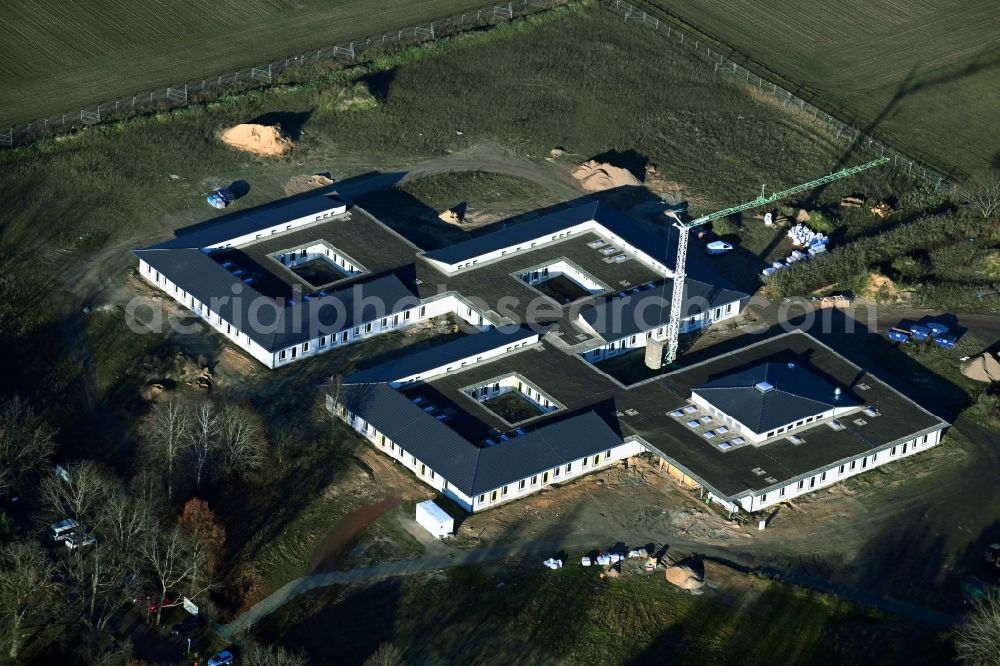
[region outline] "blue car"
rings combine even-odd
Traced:
[[[207,202],[216,209],[223,209],[235,201],[236,197],[232,191],[228,189],[217,189],[207,197]]]
[[[235,660],[234,656],[230,651],[226,650],[219,653],[211,657],[207,662],[208,666],[224,666],[234,664]]]

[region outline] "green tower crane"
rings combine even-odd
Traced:
[[[708,214],[684,223],[672,210],[664,213],[675,220],[673,226],[679,230],[679,238],[673,280],[671,301],[667,331],[667,341],[664,353],[664,363],[668,364],[676,361],[682,313],[685,276],[685,268],[689,237],[692,229],[717,219],[750,209],[769,204],[799,192],[810,190],[822,185],[853,175],[884,164],[891,160],[887,157],[881,157],[869,162],[840,170],[817,179],[766,196],[762,194],[754,200]]]

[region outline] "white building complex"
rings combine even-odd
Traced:
[[[647,451],[684,484],[698,487],[729,510],[752,512],[936,445],[947,424],[806,334],[795,332],[760,341],[685,368],[627,386],[605,372],[606,359],[636,350],[641,365],[644,347],[664,339],[673,273],[667,240],[601,203],[579,205],[425,253],[364,212],[330,195],[312,195],[284,201],[178,234],[176,238],[136,251],[141,275],[271,369],[446,314],[467,324],[467,334],[331,382],[327,406],[384,454],[406,466],[421,480],[471,512],[512,500]],[[748,297],[703,268],[689,264],[682,327],[688,333],[739,315]]]

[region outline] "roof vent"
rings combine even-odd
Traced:
[[[787,368],[790,370],[791,370],[795,369],[796,365],[794,364],[796,363],[790,362],[787,364]]]
[[[773,390],[774,386],[766,381],[761,381],[756,384],[755,387],[758,391],[762,393],[766,393]]]

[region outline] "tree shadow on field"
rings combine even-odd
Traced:
[[[249,121],[250,123],[271,126],[276,126],[280,127],[282,134],[293,141],[297,141],[301,137],[303,128],[306,123],[314,112],[311,110],[299,112],[271,112],[263,114]]]
[[[396,637],[403,583],[398,578],[352,588],[321,588],[290,603],[279,622],[273,617],[263,622],[257,633],[264,642],[277,642],[294,651],[304,650],[311,663],[362,664],[382,643],[392,643]]]
[[[873,137],[883,122],[897,113],[903,101],[909,96],[936,86],[953,83],[962,79],[1000,66],[1000,56],[987,57],[983,56],[957,71],[944,73],[927,78],[918,79],[918,73],[922,63],[916,63],[897,88],[895,93],[886,105],[860,132],[857,137],[848,147],[829,171],[833,172],[845,167],[849,162],[858,159],[859,150],[867,143],[867,137]],[[827,183],[817,188],[812,192],[809,201],[814,204],[831,184]],[[943,174],[946,179],[957,175],[953,166],[950,172]]]

